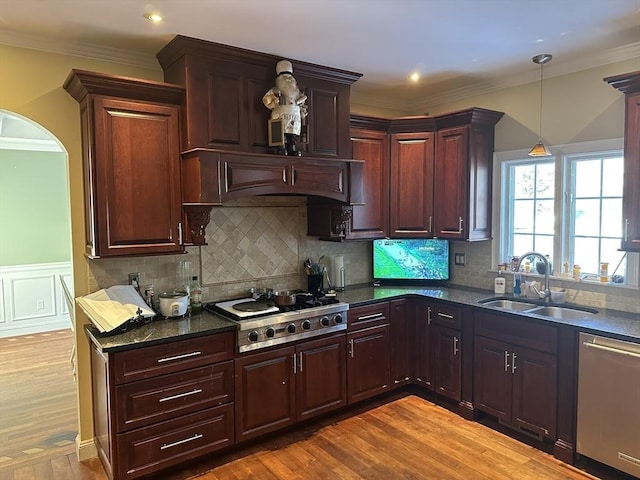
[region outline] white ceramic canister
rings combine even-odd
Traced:
[[[165,317],[178,317],[186,314],[189,303],[189,296],[184,292],[178,291],[180,292],[164,292],[159,296],[160,308],[160,313]]]

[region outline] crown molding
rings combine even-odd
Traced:
[[[45,152],[58,152],[63,153],[65,152],[55,140],[32,139],[24,138],[0,137],[0,150],[38,151]]]
[[[22,48],[27,48],[52,53],[81,57],[139,67],[157,70],[159,66],[155,55],[88,43],[80,43],[24,33],[6,29],[0,29],[0,44]]]

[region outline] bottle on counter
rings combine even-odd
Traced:
[[[514,282],[513,293],[514,297],[520,297],[522,293],[521,287],[522,277],[522,276],[520,272],[515,272],[514,275]]]
[[[505,294],[506,290],[506,280],[502,275],[502,271],[500,270],[498,271],[498,275],[494,280],[494,293],[497,294]]]
[[[190,287],[190,299],[191,313],[200,313],[203,307],[202,302],[202,290],[198,280],[198,276],[193,276],[192,281]]]

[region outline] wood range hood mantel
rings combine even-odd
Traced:
[[[296,157],[196,148],[182,153],[182,178],[183,206],[186,216],[192,243],[196,245],[204,243],[204,231],[209,221],[211,208],[215,206],[222,206],[224,202],[252,196],[273,195],[294,195],[312,197],[334,211],[334,216],[340,219],[333,228],[338,232],[347,228],[353,205],[360,205],[363,201],[363,161],[347,159],[332,159],[308,157]]]
[[[204,228],[211,208],[228,200],[257,195],[295,195],[306,196],[330,211],[338,211],[333,227],[339,237],[347,227],[352,205],[362,203],[362,162],[352,162],[349,126],[350,116],[350,86],[361,74],[289,58],[299,89],[306,94],[309,114],[306,118],[306,139],[298,145],[303,157],[290,157],[270,154],[267,125],[270,114],[262,100],[263,96],[274,84],[276,76],[275,66],[283,57],[177,35],[156,56],[163,69],[165,81],[185,87],[182,119],[181,160],[183,207],[188,226],[186,238],[196,244],[204,244]]]

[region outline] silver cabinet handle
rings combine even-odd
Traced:
[[[428,232],[431,233],[432,233],[432,217],[430,214],[429,219],[429,223]]]
[[[515,352],[513,352],[512,355],[512,360],[511,373],[514,374],[516,369],[516,360],[517,356]]]
[[[172,400],[189,396],[197,394],[202,392],[204,390],[200,389],[194,389],[194,390],[187,392],[166,397],[159,398],[159,402],[163,402]]]
[[[358,316],[358,321],[367,320],[378,318],[382,318],[384,317],[382,313],[376,313],[374,314]]]
[[[504,351],[504,371],[507,372],[508,372],[510,366],[508,362],[509,354],[507,351]]]
[[[179,244],[183,245],[183,235],[182,224],[180,221],[178,224],[178,234]]]
[[[199,351],[195,351],[189,353],[175,356],[162,358],[157,360],[157,363],[162,363],[192,357],[198,356],[202,354],[203,353]]]
[[[628,234],[629,224],[629,220],[625,218],[624,221],[624,240],[625,242],[628,241]]]
[[[440,312],[439,312],[436,314],[440,317],[446,318],[448,319],[452,319],[455,317],[452,315]]]
[[[428,325],[430,325],[432,321],[431,315],[432,311],[430,306],[428,307],[427,308],[427,321]]]
[[[301,352],[299,352],[299,372],[303,372],[303,353]]]
[[[294,353],[293,356],[293,370],[294,376],[297,372],[297,354]]]
[[[186,443],[203,438],[203,434],[196,434],[191,437],[178,441],[169,444],[165,444],[160,447],[161,450],[163,450],[180,445]]]
[[[352,359],[353,357],[354,359],[354,342],[352,338],[349,342],[349,353]]]
[[[453,355],[456,356],[459,351],[458,344],[459,340],[455,335],[453,338]]]

